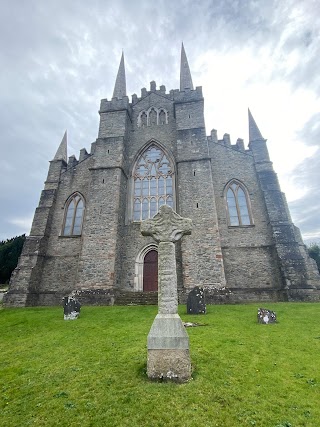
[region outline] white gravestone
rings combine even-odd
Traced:
[[[163,205],[153,219],[146,220],[141,223],[141,233],[146,236],[152,236],[158,244],[158,313],[149,332],[147,343],[148,353],[147,369],[148,377],[152,379],[169,379],[183,382],[188,380],[191,376],[191,364],[189,350],[189,339],[178,312],[178,304],[177,283],[175,249],[174,243],[181,239],[182,235],[191,234],[192,226],[192,221],[186,218],[182,218],[167,205]]]

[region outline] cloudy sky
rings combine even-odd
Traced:
[[[299,226],[306,242],[320,241],[320,24],[320,2],[316,0],[167,0],[148,1],[136,0],[0,0],[0,127],[2,131],[0,165],[0,240],[29,232],[34,211],[46,178],[48,163],[53,157],[66,129],[68,133],[69,154],[79,155],[79,150],[84,147],[89,151],[90,145],[97,137],[100,98],[111,98],[122,49],[125,55],[128,95],[138,93],[154,79],[158,85],[164,84],[168,90],[179,87],[180,45],[184,42],[195,86],[203,86],[207,135],[212,128],[218,129],[218,138],[229,132],[233,144],[239,136],[248,142],[247,108],[251,110],[263,136],[267,138],[271,159],[278,174],[282,190],[286,193],[294,222]]]

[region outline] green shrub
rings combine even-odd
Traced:
[[[9,283],[10,278],[13,271],[16,267],[18,262],[19,257],[20,257],[25,239],[25,235],[21,235],[5,241],[0,241],[0,284],[5,284]]]

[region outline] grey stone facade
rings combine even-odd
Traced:
[[[140,233],[140,221],[134,221],[133,206],[133,171],[138,158],[151,146],[160,148],[171,162],[173,183],[173,208],[183,217],[191,218],[193,222],[193,236],[185,236],[176,246],[178,289],[180,302],[185,302],[187,293],[197,285],[205,290],[207,303],[283,300],[320,300],[320,278],[314,261],[309,258],[299,232],[292,222],[287,204],[270,161],[266,143],[253,119],[249,113],[249,144],[247,150],[240,139],[232,146],[228,134],[218,141],[215,129],[207,137],[204,121],[204,101],[201,87],[193,88],[189,66],[183,49],[179,89],[167,93],[164,85],[157,89],[155,82],[151,82],[149,92],[143,87],[140,97],[132,94],[132,101],[126,96],[124,62],[122,57],[112,100],[101,100],[98,138],[91,146],[90,154],[82,148],[78,161],[73,155],[67,160],[66,151],[67,140],[66,134],[51,164],[34,218],[30,235],[26,240],[18,266],[12,276],[9,290],[4,299],[5,306],[46,305],[60,304],[63,296],[73,293],[82,304],[114,304],[123,293],[142,293],[144,255],[157,247],[151,237],[143,237]],[[232,182],[244,189],[250,221],[247,225],[231,225],[227,202],[227,190]],[[63,235],[69,201],[76,193],[82,198],[84,206],[81,234]]]

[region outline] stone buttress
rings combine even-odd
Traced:
[[[50,163],[49,169],[44,189],[41,194],[39,204],[35,211],[30,234],[26,239],[18,264],[11,277],[9,290],[3,299],[4,306],[26,306],[39,304],[39,295],[41,292],[41,280],[44,261],[47,254],[48,244],[48,240],[50,235],[54,209],[61,175],[67,168],[67,134],[65,133],[63,138],[54,158]]]
[[[306,248],[302,241],[299,229],[293,224],[286,199],[285,194],[281,191],[277,176],[270,160],[266,142],[256,124],[249,109],[249,147],[253,154],[256,169],[260,185],[263,192],[266,206],[272,230],[276,251],[278,256],[283,283],[284,292],[282,298],[290,300],[318,300],[320,292],[319,274],[313,262],[308,255]]]
[[[121,249],[123,234],[128,174],[126,167],[126,147],[129,142],[129,136],[131,128],[131,106],[126,95],[126,89],[124,63],[124,59],[122,55],[112,100],[102,100],[100,108],[100,122],[98,138],[93,144],[92,151],[93,162],[90,168],[90,178],[88,190],[89,197],[87,202],[86,215],[82,236],[82,248],[79,260],[78,281],[76,285],[76,295],[85,302],[113,304],[114,290],[121,285]]]

